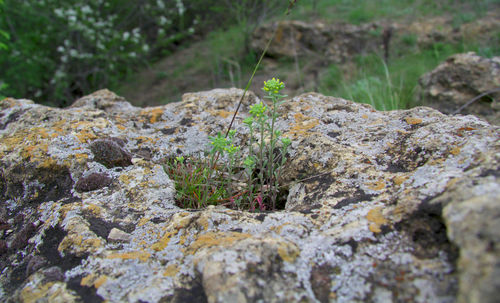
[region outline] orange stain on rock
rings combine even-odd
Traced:
[[[408,124],[410,125],[414,125],[422,123],[423,120],[420,118],[410,117],[406,117],[405,119]]]

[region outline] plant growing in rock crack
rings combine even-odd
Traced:
[[[285,137],[280,139],[282,133],[275,128],[276,120],[278,116],[277,109],[285,101],[281,100],[287,95],[281,95],[280,92],[284,87],[284,83],[274,78],[264,82],[263,90],[269,94],[264,97],[271,100],[270,108],[261,103],[256,104],[250,107],[250,112],[251,116],[244,120],[250,131],[249,156],[244,160],[245,171],[248,177],[249,204],[252,211],[255,207],[255,201],[259,202],[259,207],[262,211],[264,206],[263,200],[266,195],[270,198],[271,209],[275,209],[279,186],[278,183],[281,173],[281,169],[286,161],[286,156],[287,150],[291,143],[290,139]],[[258,170],[256,183],[249,172],[256,168]],[[254,152],[254,131],[259,136],[255,153]],[[277,157],[275,157],[276,150],[278,150]],[[253,183],[259,185],[255,188]]]
[[[279,93],[284,87],[284,83],[274,78],[265,82],[263,89],[268,94],[265,98],[271,99],[270,105],[266,106],[263,102],[255,104],[250,107],[250,116],[243,121],[248,128],[250,135],[248,141],[248,154],[243,158],[241,147],[233,145],[236,130],[229,130],[227,137],[218,132],[217,136],[210,137],[210,150],[205,153],[205,157],[196,156],[192,157],[178,157],[171,159],[165,169],[176,185],[178,205],[187,208],[200,208],[209,205],[224,205],[240,209],[257,210],[276,209],[279,187],[278,181],[281,175],[282,168],[286,161],[287,150],[291,143],[290,138],[282,137],[280,131],[276,129],[277,114],[278,107],[283,103],[282,99],[286,96]]]
[[[276,203],[278,198],[279,184],[282,168],[286,161],[287,150],[291,143],[290,139],[281,137],[281,132],[275,128],[278,116],[277,109],[283,103],[282,99],[287,96],[279,94],[284,87],[284,83],[275,78],[264,82],[263,90],[269,94],[265,97],[271,99],[271,105],[267,106],[262,103],[252,105],[250,111],[251,117],[244,120],[250,131],[250,136],[248,148],[249,152],[244,159],[241,155],[241,147],[233,145],[235,133],[232,127],[241,105],[256,73],[278,29],[277,26],[272,36],[268,41],[258,61],[239,101],[225,136],[219,133],[216,137],[210,137],[211,148],[205,157],[197,156],[172,158],[167,160],[167,164],[163,167],[176,184],[178,206],[186,208],[201,208],[210,205],[224,205],[240,209],[256,210],[256,205],[259,210],[276,209]],[[290,1],[285,15],[289,14],[297,1]],[[258,138],[253,138],[255,133]]]

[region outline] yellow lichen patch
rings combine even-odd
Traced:
[[[108,277],[105,275],[100,276],[98,279],[96,279],[94,283],[94,286],[97,290],[100,287],[107,281]]]
[[[38,168],[49,169],[58,167],[57,161],[54,159],[49,157],[49,158],[44,159],[38,166]]]
[[[161,120],[161,116],[163,115],[164,111],[164,109],[160,107],[156,107],[156,108],[149,109],[145,109],[141,111],[141,115],[148,116],[150,116],[149,121],[151,123],[155,123]]]
[[[105,275],[100,276],[96,276],[95,274],[89,274],[81,279],[80,284],[82,286],[90,287],[94,286],[96,289],[103,285],[107,280],[109,278]]]
[[[76,247],[80,247],[83,241],[83,237],[80,235],[76,235],[72,234],[67,236],[59,243],[58,250],[60,252],[66,251],[69,249]]]
[[[422,123],[423,120],[420,118],[410,117],[406,117],[405,119],[408,124],[410,125],[414,125]]]
[[[40,302],[42,298],[46,298],[50,293],[51,288],[55,285],[55,282],[48,282],[48,283],[35,287],[37,288],[27,287],[23,288],[20,295],[20,301],[23,302],[28,303]]]
[[[95,280],[96,276],[97,275],[91,274],[88,275],[82,278],[80,282],[80,286],[85,286],[89,287],[93,285],[93,284],[96,279]]]
[[[196,107],[198,106],[193,103],[187,103],[182,106],[185,108],[191,108]]]
[[[130,184],[132,179],[134,178],[126,174],[121,174],[118,178],[119,181],[126,185],[129,185]]]
[[[64,126],[65,128],[67,124],[67,120],[65,119],[60,119],[62,120],[55,122],[52,126],[52,130],[53,128],[56,132],[61,133]]]
[[[460,153],[461,149],[460,147],[456,147],[452,149],[451,148],[450,153],[455,156],[456,156]]]
[[[151,255],[150,253],[138,251],[132,251],[134,252],[120,253],[114,253],[109,255],[107,259],[119,259],[126,260],[137,259],[143,262],[147,261]]]
[[[151,248],[152,249],[156,251],[162,251],[168,244],[170,240],[170,238],[175,234],[171,232],[167,232],[160,240],[152,245]]]
[[[366,216],[367,220],[371,222],[372,222],[369,227],[370,231],[374,232],[372,233],[377,233],[381,232],[381,225],[387,224],[388,223],[387,219],[383,216],[382,211],[382,207],[377,207],[372,209],[371,209]]]
[[[434,165],[438,165],[442,164],[445,160],[444,158],[441,158],[437,159],[433,159],[429,160],[426,164],[434,166]]]
[[[283,224],[275,227],[272,227],[271,230],[273,230],[273,229],[277,232],[275,233],[281,234],[282,229],[286,226],[291,224],[288,222],[287,222]]]
[[[196,220],[196,224],[197,224],[203,228],[205,230],[207,230],[209,225],[209,223],[207,215],[204,213]]]
[[[193,218],[190,216],[186,215],[186,213],[178,213],[174,215],[173,225],[174,224],[175,226],[173,227],[177,230],[180,230],[188,226],[191,222]]]
[[[93,140],[97,139],[97,137],[93,131],[91,130],[85,130],[85,129],[76,133],[76,136],[80,142],[81,143],[87,143]]]
[[[101,247],[102,245],[102,240],[99,238],[89,238],[91,239],[87,239],[82,242],[82,247],[92,251],[95,251],[95,249]]]
[[[117,128],[123,131],[124,129],[125,131],[126,127],[122,125],[116,125]]]
[[[393,183],[397,185],[400,185],[404,183],[408,178],[407,176],[395,176],[393,179]]]
[[[368,115],[367,114],[363,114],[362,117],[364,119],[368,119]]]
[[[137,225],[139,226],[139,227],[144,225],[149,222],[149,218],[148,217],[144,217],[140,219]]]
[[[78,153],[73,155],[78,163],[82,163],[86,161],[88,158],[88,154],[80,153]]]
[[[369,185],[368,187],[373,190],[377,190],[377,191],[381,190],[385,188],[386,184],[384,180],[380,180],[376,182]]]
[[[197,238],[187,249],[187,253],[194,254],[199,250],[205,248],[209,248],[215,246],[222,247],[226,247],[234,243],[234,242],[242,240],[251,237],[251,235],[247,233],[230,232],[226,233],[222,232],[217,233],[215,232],[209,232],[202,235]]]
[[[179,271],[179,269],[177,265],[175,264],[171,264],[166,267],[163,273],[163,276],[168,277],[172,277],[176,275]]]
[[[156,143],[157,139],[154,139],[150,137],[143,136],[140,136],[136,137],[136,140],[138,140],[138,143],[150,142],[151,143]]]
[[[297,247],[293,244],[283,242],[279,244],[278,249],[278,253],[283,260],[290,263],[293,263],[300,254],[300,252]]]
[[[310,130],[318,125],[319,123],[318,119],[317,119],[310,117],[305,116],[300,113],[296,113],[294,116],[296,123],[292,126],[290,130],[290,134],[295,137],[298,137],[304,135]]]
[[[42,159],[46,158],[48,150],[48,145],[45,143],[36,142],[34,145],[29,145],[23,148],[21,152],[21,156],[25,159],[31,159],[32,161],[38,159]]]
[[[65,218],[67,213],[70,211],[76,209],[74,208],[79,208],[81,202],[76,202],[67,204],[61,206],[60,211],[59,211],[62,217]]]
[[[234,115],[234,112],[230,112],[225,110],[215,110],[217,111],[212,111],[211,114],[213,114],[217,116],[219,116],[223,118],[227,118],[229,116]]]

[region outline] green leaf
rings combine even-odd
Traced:
[[[10,34],[7,32],[0,30],[0,35],[4,37],[5,39],[9,40],[10,38]]]

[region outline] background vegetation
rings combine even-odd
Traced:
[[[500,0],[376,0],[297,0],[290,16],[283,15],[288,5],[288,0],[121,0],[0,0],[0,95],[32,99],[38,102],[55,106],[67,106],[77,98],[101,88],[109,88],[142,105],[177,101],[184,92],[217,87],[244,86],[258,56],[250,48],[250,35],[260,23],[287,18],[308,21],[338,22],[343,21],[356,24],[378,20],[404,21],[442,15],[453,16],[454,27],[481,18],[488,12],[499,8]],[[370,103],[380,109],[400,108],[414,105],[413,92],[419,76],[433,68],[450,54],[471,50],[490,56],[499,54],[500,35],[491,41],[460,41],[456,43],[436,43],[423,48],[416,44],[416,37],[408,36],[393,45],[391,61],[386,62],[377,54],[358,55],[348,67],[328,63],[317,68],[313,86],[306,83],[311,70],[307,70],[307,58],[274,60],[272,71],[276,73],[262,77],[279,76],[289,83],[295,76],[298,86],[293,93],[308,90],[316,90],[322,93]],[[161,98],[150,98],[148,93],[156,89]],[[264,66],[264,73],[270,71]]]

